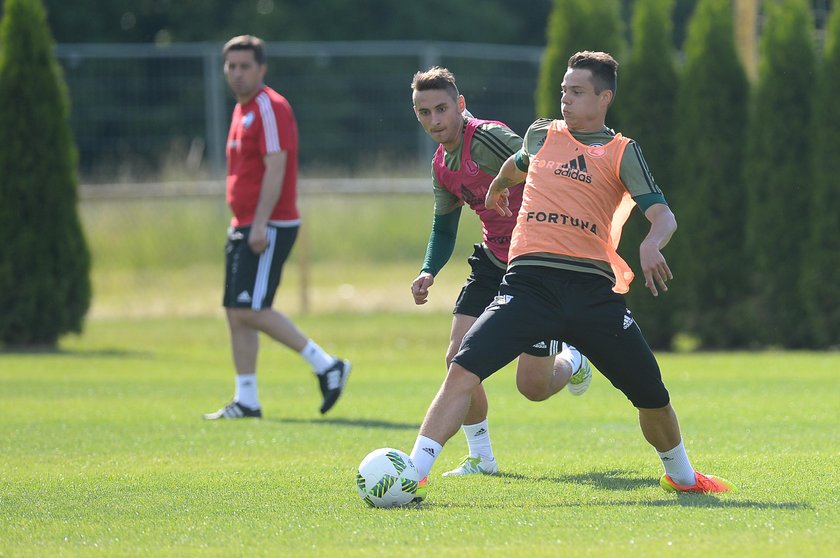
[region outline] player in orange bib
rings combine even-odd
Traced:
[[[661,252],[676,229],[676,221],[634,141],[605,127],[606,112],[615,95],[618,63],[604,52],[578,52],[570,58],[562,86],[562,120],[538,120],[527,130],[522,149],[506,161],[490,187],[484,204],[502,215],[512,215],[508,188],[526,180],[510,247],[508,269],[495,302],[485,310],[466,335],[443,384],[427,412],[412,454],[422,478],[427,475],[445,443],[456,433],[469,405],[470,394],[482,381],[503,367],[537,339],[560,338],[577,347],[636,407],[644,438],[655,448],[665,470],[659,484],[667,491],[712,493],[732,491],[735,487],[724,479],[695,472],[687,457],[677,419],[656,360],[626,304],[624,298],[634,274],[616,251],[623,225],[634,205],[638,205],[652,226],[640,247],[640,261],[646,287],[657,297],[659,289],[665,290],[672,274]],[[538,387],[546,378],[534,377],[531,382]]]

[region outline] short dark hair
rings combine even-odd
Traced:
[[[614,98],[617,88],[617,76],[618,62],[609,54],[604,52],[584,51],[580,51],[571,56],[568,62],[568,69],[587,69],[591,71],[592,75],[592,80],[596,94],[600,94],[603,90],[608,89],[613,92]]]
[[[253,52],[255,60],[259,65],[265,64],[265,53],[264,42],[258,37],[250,35],[242,35],[234,37],[227,42],[222,49],[223,59],[225,59],[228,52],[233,51],[238,51],[249,50]]]
[[[446,90],[456,100],[459,96],[459,92],[455,81],[455,77],[450,70],[442,67],[434,66],[428,70],[415,72],[411,84],[412,91],[441,90]]]

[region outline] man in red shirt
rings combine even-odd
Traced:
[[[319,381],[323,399],[319,412],[326,413],[339,398],[350,372],[350,362],[331,355],[306,336],[284,315],[271,308],[284,264],[294,244],[300,224],[300,216],[296,204],[298,141],[297,125],[290,105],[284,97],[263,84],[266,68],[264,44],[258,37],[238,36],[227,42],[223,49],[224,73],[237,102],[232,118],[226,149],[228,164],[226,198],[233,214],[226,247],[226,270],[223,302],[229,326],[236,377],[236,388],[233,400],[216,412],[204,415],[204,419],[262,417],[261,407],[257,395],[256,368],[260,331],[302,355],[310,364]]]

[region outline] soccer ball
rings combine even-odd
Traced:
[[[358,491],[363,500],[371,507],[383,508],[403,506],[413,501],[418,488],[419,474],[411,458],[405,453],[397,449],[389,448],[380,448],[369,453],[362,461],[359,466],[356,481]]]

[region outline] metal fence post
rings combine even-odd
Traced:
[[[220,70],[222,63],[220,50],[215,44],[207,43],[203,57],[204,68],[205,111],[206,135],[208,148],[207,152],[211,170],[214,175],[221,175],[225,168],[225,156],[224,145],[225,137],[223,123],[225,109],[224,96],[224,85]]]

